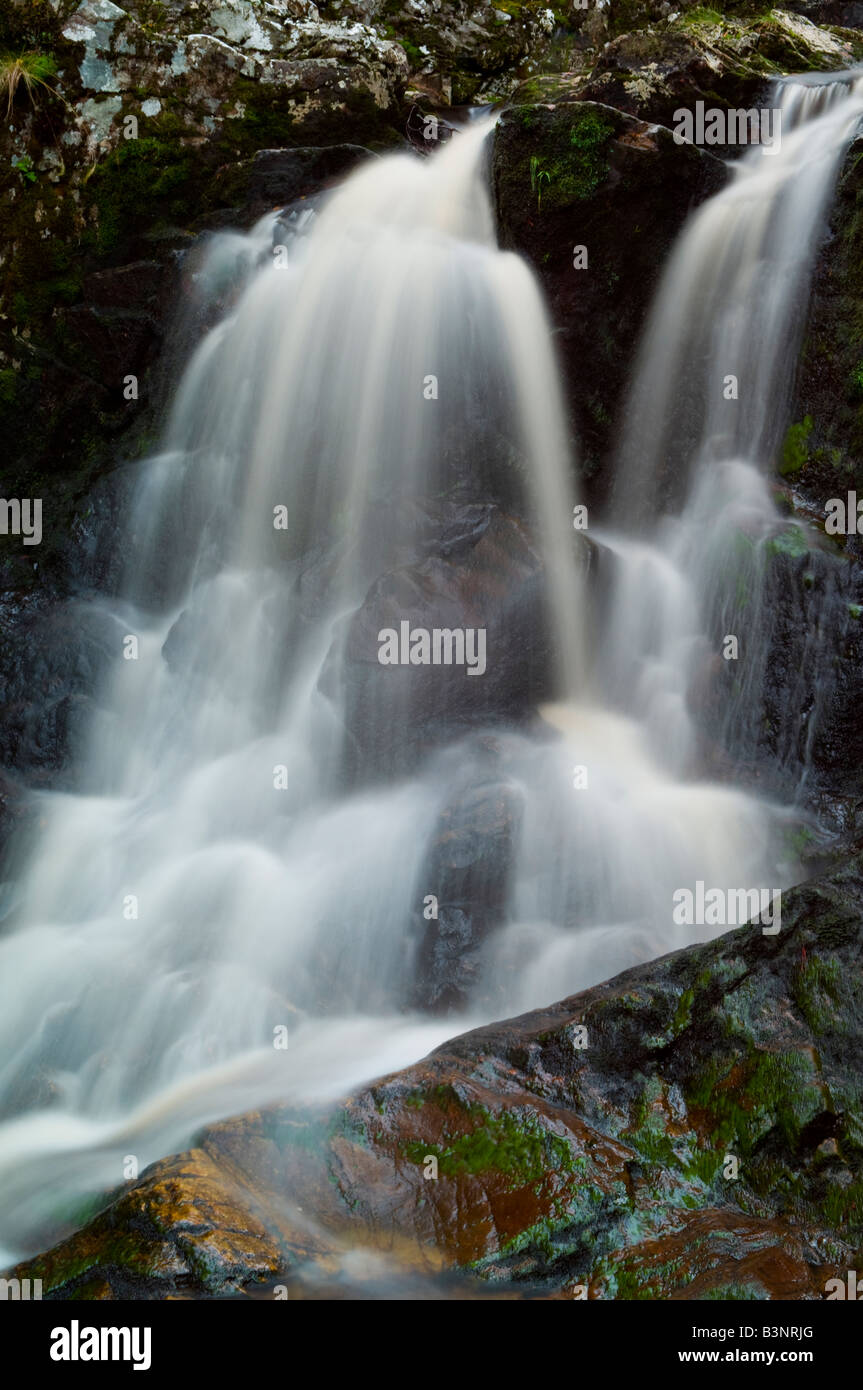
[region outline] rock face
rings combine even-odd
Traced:
[[[515,70],[528,59],[534,65],[550,55],[557,39],[571,38],[588,16],[580,10],[556,11],[540,0],[498,5],[470,0],[362,0],[325,0],[320,12],[328,18],[352,19],[398,36],[420,87],[432,77],[447,102],[461,103],[488,100],[509,94]]]
[[[857,139],[849,150],[830,216],[829,235],[822,250],[814,281],[807,334],[798,366],[792,422],[778,467],[788,482],[822,515],[830,497],[845,497],[848,489],[863,489],[863,350],[861,346],[861,305],[863,286],[859,252],[863,211],[863,173],[860,168],[863,140]],[[838,543],[860,553],[858,538],[838,537]]]
[[[529,531],[521,521],[491,510],[482,527],[450,553],[432,555],[421,563],[389,571],[373,583],[363,604],[349,622],[337,679],[342,682],[348,731],[356,749],[359,770],[385,777],[415,765],[425,751],[490,718],[518,721],[531,718],[538,702],[554,694],[555,660],[543,599],[544,587],[542,563]],[[402,621],[423,632],[467,630],[476,635],[458,665],[459,654],[454,648],[449,664],[381,664],[382,632],[401,634]],[[591,550],[585,545],[585,563],[589,563]]]
[[[491,1010],[497,1001],[479,999],[476,986],[480,973],[480,947],[491,933],[505,924],[514,845],[521,820],[521,799],[516,787],[490,778],[485,782],[468,786],[443,810],[422,876],[425,884],[436,886],[437,916],[424,918],[416,964],[415,1006],[436,1013],[465,1007],[470,1003]],[[494,744],[492,736],[483,741]]]
[[[565,371],[583,472],[596,496],[608,481],[598,476],[610,446],[612,424],[642,326],[668,251],[691,209],[722,185],[727,174],[721,160],[696,147],[676,144],[670,131],[595,102],[564,101],[510,108],[501,118],[494,135],[493,179],[501,244],[522,253],[537,269],[547,298]]]
[[[769,798],[808,806],[825,825],[849,834],[848,845],[856,844],[863,744],[858,713],[863,571],[852,550],[834,544],[813,525],[804,527],[790,514],[767,539],[755,541],[741,530],[736,533],[728,562],[737,577],[733,608],[713,611],[709,635],[715,652],[720,650],[724,632],[734,631],[757,658],[735,677],[721,659],[709,663],[690,693],[690,709],[708,745],[722,745],[737,775],[749,779]],[[727,775],[729,761],[715,766],[718,776]]]
[[[41,781],[61,768],[79,732],[83,734],[92,692],[101,684],[101,677],[120,640],[117,624],[94,611],[69,604],[19,615],[0,670],[0,758],[7,766],[12,765],[32,780]]]
[[[624,34],[605,46],[580,89],[581,96],[666,125],[673,125],[675,111],[705,99],[707,106],[723,108],[749,107],[763,100],[770,78],[794,71],[833,70],[852,64],[863,51],[859,37],[849,33],[835,33],[777,8],[750,20],[730,15],[721,16],[711,9],[695,9],[652,29]]]
[[[455,1038],[415,1066],[374,1083],[325,1115],[276,1108],[210,1127],[191,1153],[156,1164],[78,1234],[16,1270],[19,1276],[43,1278],[47,1297],[162,1297],[174,1292],[220,1294],[339,1259],[339,1250],[359,1245],[426,1272],[449,1270],[547,1297],[610,1299],[823,1299],[826,1281],[858,1266],[863,1252],[863,1095],[856,1069],[863,1032],[863,857],[786,895],[776,937],[752,925],[641,967],[544,1010]]]

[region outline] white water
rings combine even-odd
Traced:
[[[854,71],[777,82],[770,102],[783,112],[780,150],[765,154],[757,145],[733,166],[730,183],[691,217],[668,264],[642,341],[615,473],[614,531],[604,538],[619,556],[615,593],[609,605],[609,632],[601,654],[602,689],[615,708],[638,712],[651,731],[651,743],[683,771],[692,765],[698,739],[686,710],[720,656],[722,636],[737,635],[742,649],[735,670],[738,694],[721,716],[722,742],[751,746],[761,707],[760,694],[773,616],[763,584],[766,545],[784,525],[768,484],[784,436],[817,249],[826,232],[826,221],[842,158],[863,117],[863,77]],[[793,764],[792,736],[782,754]],[[805,768],[791,769],[791,780],[805,778]]]
[[[404,155],[375,162],[352,177],[317,216],[291,228],[287,269],[273,265],[270,227],[216,240],[200,276],[201,293],[236,301],[194,355],[177,393],[163,453],[147,465],[124,540],[129,559],[126,601],[115,609],[118,661],[94,724],[77,794],[43,796],[42,827],[23,874],[23,905],[0,944],[0,1223],[0,1239],[9,1258],[51,1240],[73,1200],[122,1182],[124,1154],[144,1164],[184,1144],[201,1122],[275,1098],[325,1099],[410,1060],[483,1017],[543,1004],[711,931],[671,925],[671,893],[700,879],[719,886],[779,886],[794,870],[776,851],[777,814],[750,796],[699,780],[685,700],[693,643],[703,643],[700,584],[686,564],[699,535],[678,521],[672,546],[652,527],[641,540],[610,535],[619,587],[591,660],[571,524],[570,461],[548,324],[531,274],[517,258],[496,251],[482,169],[485,128],[472,129],[427,163]],[[432,1022],[409,1013],[429,849],[441,811],[462,791],[489,781],[487,759],[471,736],[431,757],[412,779],[349,790],[339,681],[318,683],[348,615],[361,603],[371,580],[404,554],[414,502],[459,485],[454,457],[476,473],[490,460],[529,478],[529,507],[545,557],[559,666],[560,702],[545,712],[553,737],[497,730],[493,783],[513,796],[522,814],[507,919],[489,941],[480,970],[484,1003],[472,1015]],[[775,168],[751,177],[754,217],[773,196]],[[728,504],[764,517],[766,502],[753,484],[749,502],[734,488]],[[138,661],[121,659],[123,635],[138,635]],[[641,427],[648,455],[661,423],[651,416]],[[273,507],[289,507],[290,530],[273,530]],[[573,765],[587,766],[590,790],[573,789]],[[676,370],[674,335],[662,345],[668,375]],[[273,1029],[288,1025],[289,1050],[273,1049]],[[288,767],[289,790],[274,790],[273,768]],[[711,302],[686,306],[704,330]],[[436,402],[422,394],[429,373],[440,383]]]

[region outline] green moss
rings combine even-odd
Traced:
[[[60,37],[62,29],[68,18],[80,5],[80,0],[13,0],[5,0],[0,9],[0,48],[26,46],[49,49]]]
[[[601,400],[597,396],[593,395],[586,400],[586,405],[591,417],[597,424],[604,425],[609,425],[611,422],[611,417],[607,409]]]
[[[841,1010],[840,983],[841,973],[839,963],[835,958],[824,959],[813,955],[795,969],[792,979],[792,994],[811,1031],[818,1036],[835,1027],[838,1015]]]
[[[679,999],[672,1024],[672,1032],[675,1037],[689,1025],[695,994],[694,990],[690,988],[682,992]]]
[[[507,179],[529,179],[531,191],[539,212],[560,210],[591,197],[606,177],[609,167],[605,150],[614,133],[614,124],[593,107],[576,105],[558,109],[558,114],[566,117],[566,123],[562,120],[548,122],[549,113],[545,107],[517,106],[507,114],[507,122],[519,126],[530,135],[535,150],[507,171]]]
[[[802,1129],[824,1106],[819,1074],[810,1055],[803,1051],[779,1053],[754,1048],[733,1069],[728,1061],[710,1063],[686,1092],[688,1107],[707,1113],[711,1123],[711,1145],[716,1149],[731,1149],[744,1156],[750,1155],[761,1140],[775,1127],[791,1150],[796,1146]]]
[[[786,434],[781,453],[781,460],[778,471],[783,476],[792,476],[800,472],[807,462],[809,456],[808,441],[814,427],[812,417],[808,414],[802,422],[791,425]]]
[[[165,29],[168,19],[167,5],[161,0],[136,0],[136,7],[137,18],[141,27],[145,32],[158,34]]]
[[[548,80],[546,76],[528,78],[519,86],[518,99],[526,103],[534,103],[548,97]],[[523,116],[521,122],[526,123]]]
[[[96,234],[96,248],[102,256],[113,251],[142,225],[142,209],[146,209],[146,222],[151,227],[162,225],[171,217],[182,218],[188,214],[188,206],[182,195],[196,169],[193,154],[177,140],[147,137],[124,142],[97,167],[86,186],[87,199],[98,209],[98,230]]]
[[[702,1301],[760,1301],[769,1300],[770,1295],[765,1289],[749,1284],[744,1284],[734,1282],[723,1285],[700,1296]]]
[[[420,48],[409,39],[403,37],[397,38],[409,61],[412,71],[416,71],[422,68],[427,62],[425,55],[421,52]]]
[[[840,1229],[851,1227],[855,1230],[859,1229],[863,1223],[863,1181],[856,1181],[845,1187],[831,1184],[823,1199],[822,1208],[825,1216],[831,1225]]]
[[[653,1301],[670,1293],[677,1287],[687,1267],[679,1257],[651,1264],[646,1270],[623,1263],[607,1263],[603,1261],[593,1272],[591,1281],[600,1280],[608,1286],[608,1297],[617,1301]]]
[[[809,554],[811,547],[805,529],[800,525],[792,524],[770,538],[766,543],[767,555],[776,554],[786,555],[794,559],[800,559]]]
[[[668,1109],[665,1085],[659,1077],[653,1075],[647,1081],[632,1109],[630,1126],[622,1137],[649,1163],[660,1165],[664,1170],[681,1171],[682,1165],[674,1144],[667,1131]]]
[[[554,165],[551,171],[554,203],[562,204],[584,200],[592,196],[606,177],[609,167],[604,152],[614,132],[614,128],[610,121],[596,111],[588,109],[577,111],[569,136],[570,152]]]
[[[548,1131],[532,1113],[524,1115],[509,1110],[496,1115],[477,1105],[465,1107],[466,1114],[477,1123],[471,1131],[457,1133],[450,1142],[440,1146],[412,1140],[404,1146],[403,1153],[409,1161],[422,1164],[427,1155],[437,1157],[439,1174],[447,1178],[463,1174],[498,1173],[514,1179],[517,1185],[539,1181],[551,1170],[560,1170],[573,1174],[582,1173],[586,1162],[575,1160],[566,1141]]]
[[[539,156],[533,155],[530,160],[530,168],[531,190],[536,195],[537,203],[537,210],[541,212],[543,183],[547,185],[550,181],[551,175],[547,170],[540,168]]]
[[[705,7],[697,7],[684,13],[681,18],[680,27],[693,29],[708,26],[722,25],[725,21],[725,17],[719,11]]]
[[[286,108],[284,91],[275,84],[265,86],[250,78],[238,78],[234,85],[233,94],[236,101],[242,104],[244,112],[243,116],[228,118],[225,122],[225,134],[242,154],[250,155],[260,149],[281,147],[288,142],[294,118]]]
[[[502,1245],[500,1253],[503,1257],[534,1247],[540,1250],[548,1262],[554,1259],[557,1252],[554,1243],[554,1236],[557,1229],[557,1223],[552,1219],[544,1218]]]
[[[38,329],[41,320],[48,320],[58,304],[73,304],[80,296],[83,284],[83,271],[71,236],[68,240],[61,234],[70,222],[54,223],[55,235],[44,240],[23,220],[24,212],[22,208],[22,218],[16,229],[19,235],[15,255],[10,264],[10,276],[6,283],[5,302],[13,320],[20,325]]]
[[[2,368],[0,372],[0,405],[8,407],[14,405],[17,397],[19,381],[19,375],[13,368]]]
[[[815,834],[806,826],[786,827],[783,833],[783,842],[787,853],[795,858],[799,859],[815,841]]]
[[[47,1293],[67,1290],[93,1271],[113,1267],[135,1278],[158,1277],[158,1269],[154,1267],[154,1251],[146,1233],[135,1231],[129,1232],[111,1228],[108,1217],[98,1218],[84,1231],[56,1249],[36,1258],[26,1266],[28,1277],[42,1279]]]

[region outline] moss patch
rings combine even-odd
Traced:
[[[465,1107],[465,1115],[475,1123],[476,1128],[455,1134],[450,1142],[440,1145],[430,1145],[423,1141],[411,1141],[403,1147],[404,1157],[421,1165],[427,1156],[437,1157],[439,1175],[446,1177],[497,1173],[514,1180],[514,1186],[541,1181],[550,1169],[576,1174],[583,1171],[586,1161],[575,1159],[566,1140],[548,1131],[534,1115],[505,1111],[497,1116],[477,1104]]]

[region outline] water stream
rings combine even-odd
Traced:
[[[778,157],[751,152],[728,187],[693,218],[668,269],[647,335],[618,466],[617,515],[597,536],[611,560],[610,600],[594,623],[572,518],[574,474],[549,323],[534,276],[519,258],[497,250],[485,176],[489,122],[473,124],[429,161],[402,154],[369,161],[317,210],[212,239],[196,287],[221,313],[179,381],[161,452],[146,463],[122,539],[127,571],[121,600],[100,602],[116,630],[117,660],[100,699],[75,792],[41,796],[39,835],[14,868],[22,898],[0,941],[0,1264],[56,1239],[83,1196],[121,1183],[127,1154],[143,1165],[184,1145],[202,1122],[277,1098],[321,1101],[413,1060],[467,1026],[543,1004],[717,929],[674,925],[671,894],[680,886],[782,887],[796,872],[780,835],[787,812],[705,776],[687,706],[694,673],[705,658],[731,530],[765,535],[776,519],[763,473],[780,432],[808,276],[840,158],[863,108],[860,86],[785,88],[789,132]],[[488,736],[479,728],[457,731],[408,775],[349,776],[351,738],[344,697],[344,629],[378,575],[416,555],[417,515],[481,501],[492,477],[528,519],[545,565],[545,606],[556,662],[543,726],[498,725]],[[413,1008],[431,846],[447,806],[489,785],[515,808],[513,864],[501,920],[479,954],[475,1000],[458,1015],[431,1019]],[[728,372],[741,383],[733,410],[721,397]],[[394,707],[393,742],[411,712]],[[288,1049],[272,1046],[287,1026]]]

